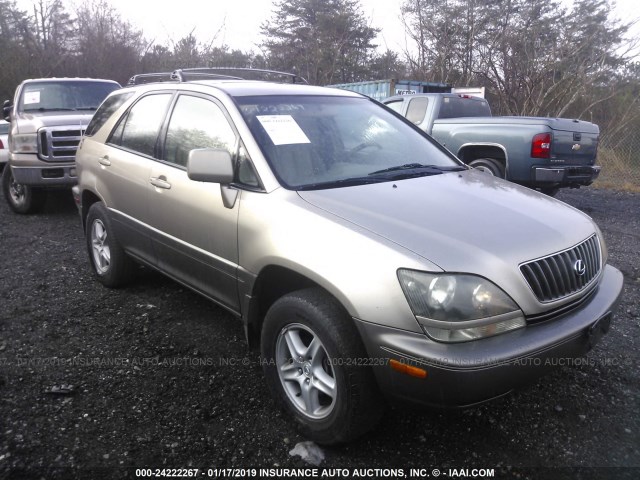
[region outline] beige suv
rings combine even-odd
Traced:
[[[226,79],[206,80],[206,71],[176,71],[174,81],[132,86],[112,93],[94,116],[77,153],[79,183],[74,192],[86,234],[88,252],[98,280],[112,288],[131,280],[134,261],[151,266],[222,306],[241,319],[249,344],[260,345],[266,379],[277,401],[296,419],[305,434],[321,443],[345,442],[375,426],[386,399],[449,407],[471,405],[497,397],[543,374],[556,359],[581,356],[607,331],[622,288],[622,273],[607,264],[607,252],[600,231],[588,216],[554,199],[465,166],[423,132],[386,107],[356,93],[305,85]]]

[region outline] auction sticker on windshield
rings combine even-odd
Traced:
[[[274,144],[275,145],[302,144],[311,142],[295,120],[291,115],[265,115],[256,117],[260,122]]]
[[[24,93],[24,104],[31,104],[40,103],[40,91],[29,91]]]

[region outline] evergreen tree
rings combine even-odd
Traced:
[[[265,39],[262,44],[269,66],[277,70],[294,71],[306,78],[310,83],[322,85],[358,81],[368,78],[368,66],[374,54],[375,45],[372,43],[377,34],[378,30],[369,26],[361,11],[358,0],[281,0],[276,3],[272,19],[264,23],[261,28]]]

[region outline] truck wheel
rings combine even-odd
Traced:
[[[504,169],[500,163],[493,159],[489,158],[480,158],[470,162],[469,165],[480,170],[500,178],[505,178],[505,174]]]
[[[11,167],[6,165],[2,174],[2,184],[5,197],[10,207],[15,213],[24,214],[36,213],[42,210],[46,199],[46,191],[29,186],[17,183],[14,178]]]
[[[131,279],[133,270],[133,262],[124,250],[116,238],[107,210],[100,201],[91,206],[87,215],[86,226],[86,243],[91,264],[100,282],[107,287],[115,288],[124,285]]]
[[[290,293],[277,300],[267,312],[262,330],[261,349],[264,370],[268,386],[281,407],[293,415],[305,436],[321,444],[334,444],[350,441],[374,427],[382,414],[384,405],[370,366],[364,366],[354,360],[368,358],[358,332],[348,315],[334,299],[318,287]]]

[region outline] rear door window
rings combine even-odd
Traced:
[[[172,92],[143,96],[123,117],[107,142],[154,158],[158,134],[165,117],[169,103],[172,97]]]

